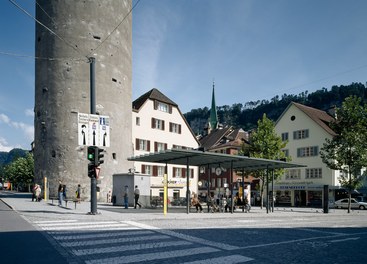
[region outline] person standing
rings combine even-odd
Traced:
[[[60,181],[59,180],[58,193],[59,206],[62,206],[63,196],[63,191],[64,193],[62,182]]]
[[[139,208],[141,208],[141,204],[139,203],[140,191],[138,188],[137,184],[135,187],[134,194],[135,204],[134,208],[135,210],[138,204]]]
[[[40,185],[36,184],[35,195],[36,202],[39,202],[41,199],[41,189]]]
[[[78,202],[79,204],[80,202],[81,197],[80,199],[81,196],[80,194],[81,192],[81,186],[82,185],[78,184],[76,192],[76,198]]]
[[[126,185],[124,191],[124,196],[123,194],[124,200],[124,208],[127,209],[128,209],[128,194],[129,190],[128,189],[128,185]]]

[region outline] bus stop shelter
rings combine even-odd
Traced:
[[[167,164],[185,165],[187,167],[186,171],[187,185],[186,199],[187,203],[187,213],[189,213],[190,203],[189,166],[199,166],[197,167],[206,166],[210,167],[213,166],[220,166],[230,170],[230,184],[232,184],[233,178],[233,170],[247,170],[245,171],[283,169],[301,167],[305,167],[305,165],[298,164],[282,161],[248,157],[246,156],[232,155],[212,152],[208,152],[197,150],[192,150],[172,149],[128,158],[129,161],[157,163],[165,164],[165,174],[167,174]]]

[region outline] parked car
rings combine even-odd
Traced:
[[[367,209],[367,203],[365,202],[360,202],[355,199],[356,198],[351,198],[351,209]],[[335,201],[335,208],[348,208],[348,203],[349,199],[348,198],[344,198],[337,201]]]

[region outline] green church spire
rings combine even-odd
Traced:
[[[217,129],[218,127],[218,119],[216,105],[215,100],[214,81],[213,83],[212,99],[211,106],[210,117],[209,124],[211,129]]]

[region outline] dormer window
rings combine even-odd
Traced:
[[[157,110],[164,112],[168,112],[167,113],[169,112],[169,108],[168,104],[162,103],[163,102],[158,102]]]

